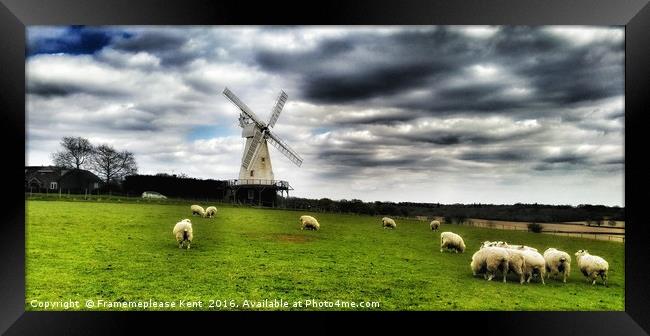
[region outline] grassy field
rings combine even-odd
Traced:
[[[34,308],[35,302],[79,301],[84,311],[84,301],[127,302],[142,301],[173,302],[177,305],[160,310],[256,310],[277,309],[302,310],[624,310],[624,244],[523,232],[450,225],[443,225],[443,231],[453,231],[463,236],[468,247],[465,254],[439,253],[439,233],[430,232],[427,222],[401,220],[396,230],[383,230],[378,217],[318,213],[321,231],[300,231],[298,218],[304,212],[229,207],[221,206],[215,219],[190,217],[189,204],[129,204],[90,202],[31,201],[26,201],[26,311],[45,310],[41,305]],[[610,266],[609,286],[587,284],[573,260],[573,271],[567,284],[550,279],[544,287],[540,282],[520,285],[514,279],[505,284],[472,276],[469,264],[473,253],[483,240],[501,240],[533,246],[542,251],[548,247],[556,247],[573,253],[580,248],[608,259]],[[179,249],[171,232],[175,223],[182,218],[192,218],[195,238],[190,250]],[[275,299],[290,303],[287,308],[262,305]],[[180,300],[203,303],[201,307],[181,307]],[[379,302],[379,306],[370,308],[358,306],[360,302]],[[94,306],[95,310],[142,309]],[[304,306],[311,300],[333,307]],[[293,307],[293,302],[301,302],[303,307]]]

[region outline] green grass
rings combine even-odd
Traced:
[[[41,201],[26,201],[26,311],[44,309],[31,307],[32,300],[56,302],[72,300],[81,302],[82,310],[87,299],[123,302],[136,301],[203,301],[203,306],[192,310],[256,309],[276,309],[241,307],[244,300],[257,301],[281,299],[290,303],[289,310],[317,309],[291,307],[291,303],[310,299],[326,301],[377,301],[381,310],[624,310],[624,244],[618,243],[504,230],[496,230],[444,224],[441,231],[453,231],[464,237],[468,250],[462,254],[439,252],[439,233],[430,232],[427,222],[400,220],[396,230],[382,230],[379,217],[319,213],[314,215],[321,224],[321,231],[300,231],[298,218],[303,212],[220,206],[216,219],[190,217],[189,203],[182,205]],[[579,249],[585,249],[608,260],[610,265],[609,287],[587,284],[574,262],[571,276],[566,284],[551,278],[544,287],[540,282],[520,285],[514,279],[505,284],[472,276],[469,264],[472,255],[483,240],[500,240],[533,246],[542,251],[548,247],[556,247],[572,253]],[[179,249],[171,232],[174,224],[183,218],[192,218],[194,241],[190,250]],[[240,307],[208,307],[210,300],[232,301]],[[343,311],[348,307],[320,308]]]

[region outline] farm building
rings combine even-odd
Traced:
[[[25,169],[25,192],[58,192],[59,190],[72,193],[80,193],[91,192],[101,187],[103,183],[100,178],[91,172],[81,169],[72,169],[55,166],[27,166]]]

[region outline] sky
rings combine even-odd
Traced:
[[[221,93],[226,85],[262,119],[266,121],[281,89],[290,96],[273,131],[305,160],[298,168],[273,147],[269,149],[276,179],[289,181],[297,197],[403,202],[512,204],[517,203],[624,205],[624,26],[236,26],[29,26],[27,30],[26,71],[26,165],[48,165],[63,136],[82,136],[97,144],[108,144],[134,153],[140,174],[184,174],[195,178],[237,179],[245,142],[238,121],[239,112]]]

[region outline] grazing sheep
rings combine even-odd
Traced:
[[[509,257],[508,253],[505,249],[492,247],[487,247],[477,251],[472,257],[472,261],[470,264],[474,277],[478,274],[483,274],[486,281],[491,281],[498,270],[503,274],[503,282],[506,282],[506,277],[508,270],[508,261]]]
[[[480,249],[472,256],[472,261],[470,265],[474,276],[482,273],[488,281],[492,279],[497,271],[501,272],[503,276],[503,282],[506,283],[506,277],[509,272],[513,273],[519,276],[520,284],[523,284],[525,280],[525,261],[520,252],[499,247],[488,246]]]
[[[452,232],[442,232],[440,236],[441,246],[440,252],[443,252],[444,249],[453,249],[456,253],[460,252],[463,253],[466,247],[464,242],[461,236],[456,234]]]
[[[609,266],[607,261],[602,258],[601,257],[589,254],[587,250],[580,250],[575,253],[575,255],[577,258],[577,263],[578,267],[583,274],[587,279],[587,281],[592,280],[592,285],[595,285],[597,277],[600,275],[604,285],[607,286],[607,274]]]
[[[508,247],[508,244],[504,242],[500,241],[496,241],[492,242],[488,241],[484,241],[481,245],[480,248],[489,247]]]
[[[201,216],[201,217],[205,217],[205,211],[202,206],[196,205],[191,205],[192,216],[197,214]]]
[[[530,283],[530,281],[534,275],[539,276],[542,282],[545,286],[544,276],[546,272],[546,262],[544,258],[541,254],[536,251],[531,250],[527,249],[514,249],[510,248],[509,250],[513,251],[517,251],[524,257],[525,265],[525,273],[527,277],[527,282]]]
[[[441,224],[438,220],[434,220],[430,222],[430,227],[432,231],[437,231],[439,228]]]
[[[526,266],[525,257],[518,251],[505,248],[509,256],[508,261],[508,271],[518,276],[521,284],[523,284],[525,280]]]
[[[213,206],[209,206],[205,211],[205,217],[210,218],[214,217],[215,216],[217,212],[217,208]]]
[[[555,276],[562,273],[563,277],[563,281],[565,284],[570,272],[570,268],[571,258],[569,254],[563,251],[558,250],[554,248],[548,248],[543,254],[546,264],[547,280],[551,275]]]
[[[382,220],[382,225],[384,229],[389,228],[394,229],[396,228],[396,224],[394,220],[390,218],[386,217],[383,217]]]
[[[495,242],[485,241],[481,244],[481,245],[479,249],[482,249],[486,247],[491,247],[495,246]]]
[[[187,243],[187,248],[188,250],[193,239],[193,234],[192,225],[189,219],[185,219],[175,224],[173,231],[173,233],[179,245],[179,248],[182,248],[184,243]]]
[[[515,249],[524,250],[528,250],[536,252],[538,252],[539,251],[535,248],[529,246],[523,245],[510,245],[506,243],[504,243],[505,245],[504,247]]]
[[[320,226],[318,222],[314,217],[306,215],[304,215],[300,217],[301,226],[301,230],[307,229],[308,230],[319,230]]]

